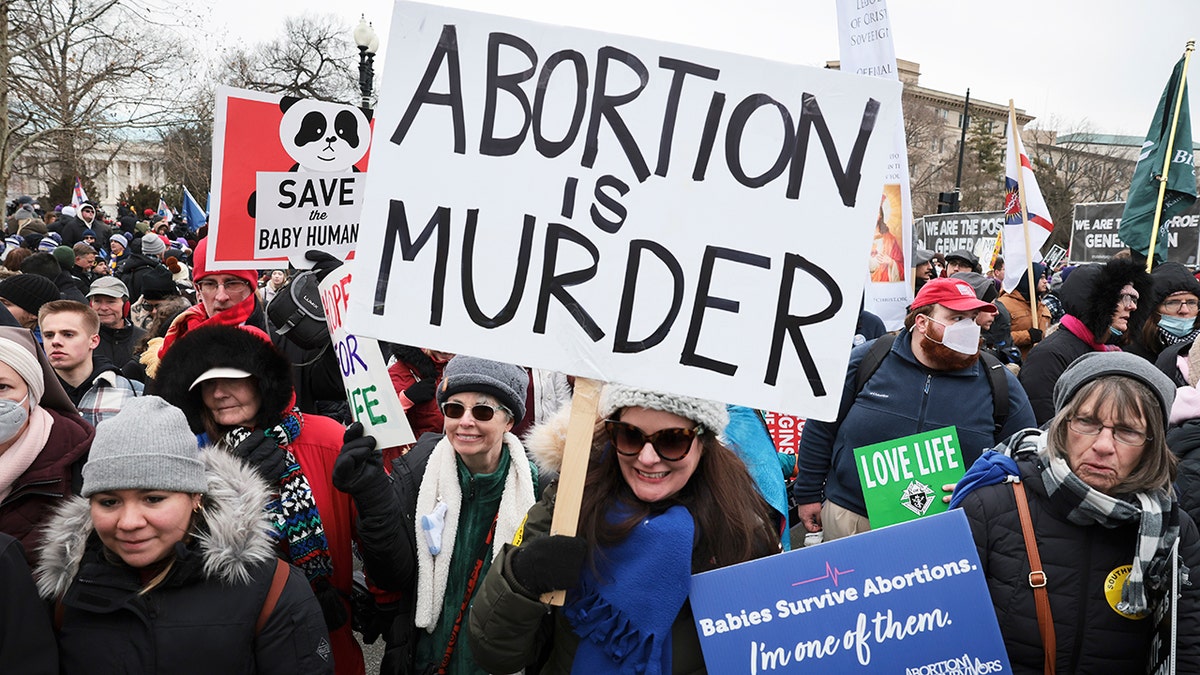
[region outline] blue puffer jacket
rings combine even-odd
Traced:
[[[991,389],[981,361],[959,371],[933,371],[918,363],[911,347],[911,333],[907,329],[900,332],[889,354],[856,397],[854,392],[859,365],[869,350],[871,342],[856,347],[851,354],[837,422],[830,423],[810,420],[806,423],[799,448],[800,473],[793,487],[796,503],[803,504],[819,502],[822,497],[862,515],[867,515],[853,454],[853,449],[947,426],[955,426],[967,467],[983,453],[1022,429],[1036,426],[1032,409],[1024,391],[1014,376],[1006,371],[1010,412],[1000,433],[995,433]]]

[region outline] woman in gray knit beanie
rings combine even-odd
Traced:
[[[67,500],[48,524],[37,573],[40,594],[59,607],[58,641],[61,673],[187,672],[238,673],[283,672],[332,672],[332,663],[321,654],[330,648],[321,610],[302,572],[276,559],[265,508],[270,494],[254,471],[226,452],[198,448],[183,412],[153,395],[133,399],[117,415],[100,423],[83,474],[82,496]]]
[[[955,488],[952,506],[960,504],[970,524],[1013,672],[1125,673],[1146,671],[1157,655],[1157,621],[1151,618],[1157,608],[1175,615],[1178,639],[1171,642],[1177,672],[1200,673],[1200,589],[1194,572],[1200,565],[1200,534],[1190,516],[1180,506],[1174,489],[1175,459],[1166,444],[1166,422],[1177,390],[1171,380],[1143,358],[1126,352],[1092,352],[1077,358],[1058,378],[1053,394],[1055,414],[1045,429],[1026,429],[978,459]],[[1030,548],[1021,532],[1028,527],[1043,565],[1056,643],[1044,644],[1039,628],[1041,611],[1031,584]],[[1027,501],[1024,517],[1017,509]]]

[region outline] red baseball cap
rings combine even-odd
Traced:
[[[992,304],[979,299],[976,295],[974,288],[964,280],[951,278],[936,278],[925,283],[917,294],[910,309],[916,309],[930,305],[937,304],[942,305],[954,311],[965,311],[980,310],[996,314],[997,308]]]

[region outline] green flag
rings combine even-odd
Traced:
[[[1132,249],[1148,256],[1151,234],[1154,224],[1160,181],[1172,125],[1175,106],[1182,88],[1182,101],[1179,107],[1170,167],[1167,173],[1167,188],[1165,192],[1155,255],[1157,262],[1166,260],[1167,242],[1166,232],[1168,220],[1195,202],[1197,196],[1192,137],[1185,73],[1186,53],[1176,65],[1159,102],[1151,125],[1137,162],[1119,230],[1119,238]]]

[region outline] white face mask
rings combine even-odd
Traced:
[[[20,401],[13,401],[6,399],[0,399],[0,443],[8,442],[18,435],[24,427],[28,419],[28,412],[23,405],[28,399],[28,395]]]
[[[965,318],[955,324],[946,324],[927,317],[932,322],[944,326],[943,337],[940,343],[933,339],[927,331],[926,337],[937,344],[941,344],[954,351],[967,355],[975,355],[979,350],[981,327],[973,319]]]

